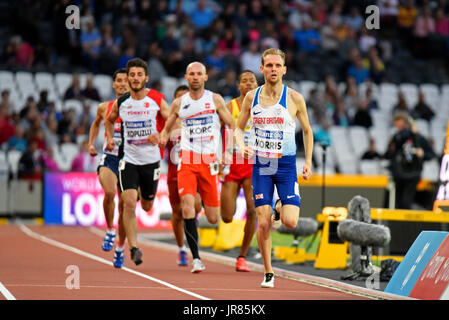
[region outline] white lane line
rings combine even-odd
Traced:
[[[274,268],[276,275],[289,279],[322,287],[353,295],[359,296],[371,299],[402,300],[415,300],[411,298],[388,293],[381,291],[366,288],[353,285],[330,279],[325,278],[292,271],[277,267]],[[235,266],[235,258],[233,258],[210,252],[200,250],[202,259],[225,264],[231,266]],[[150,240],[142,237],[138,240],[145,245],[168,250],[175,252],[178,250],[176,245],[155,240]],[[247,261],[247,264],[255,271],[260,272],[264,272],[263,264]],[[101,236],[104,234],[98,229],[91,227],[90,230],[95,233]]]
[[[41,235],[34,232],[24,225],[20,223],[20,229],[26,234],[31,237],[46,243],[54,246],[77,254],[96,261],[110,266],[113,266],[112,262],[104,259],[95,255],[91,254],[76,248],[57,241],[46,237]],[[183,293],[202,300],[211,300],[211,299],[200,295],[190,291],[183,289],[169,283],[150,276],[132,269],[126,267],[122,267],[121,270],[125,271],[143,278],[147,279]]]
[[[0,282],[0,293],[8,300],[16,300],[16,299],[6,287]]]

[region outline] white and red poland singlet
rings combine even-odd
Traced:
[[[184,94],[181,98],[180,108],[178,115],[182,122],[181,143],[180,141],[181,151],[185,151],[200,154],[215,155],[217,154],[220,142],[220,122],[213,99],[213,92],[205,89],[201,98],[197,100],[192,99],[189,93]]]
[[[110,154],[116,156],[118,156],[119,151],[119,147],[121,144],[122,139],[121,134],[121,119],[119,116],[114,124],[114,131],[113,135],[114,145],[114,149],[110,152],[106,147],[107,143],[107,139],[106,138],[105,140],[103,146],[103,153]],[[113,101],[108,102],[105,118],[108,116],[112,109],[113,103],[114,105],[115,100],[111,100]],[[105,139],[106,135],[105,133]]]
[[[140,100],[136,100],[132,98],[129,92],[121,96],[118,100],[119,115],[122,121],[122,142],[124,156],[122,157],[127,163],[131,163],[135,165],[143,165],[153,163],[160,161],[162,157],[161,150],[158,145],[153,145],[147,141],[149,135],[159,133],[163,129],[165,122],[160,112],[160,105],[164,95],[151,88],[146,96]]]

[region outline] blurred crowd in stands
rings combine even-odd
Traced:
[[[370,77],[376,84],[384,80],[386,66],[399,46],[408,49],[416,58],[448,57],[449,18],[449,3],[445,0],[272,0],[231,1],[195,0],[113,0],[43,1],[24,0],[15,2],[6,1],[12,7],[3,15],[2,32],[1,65],[7,68],[50,69],[79,67],[94,73],[112,74],[115,69],[125,66],[127,61],[136,56],[144,58],[149,62],[153,82],[165,75],[182,78],[186,65],[193,60],[200,60],[207,64],[212,77],[232,70],[238,73],[242,69],[258,70],[261,51],[268,47],[279,47],[287,53],[288,79],[297,80],[310,76],[302,70],[317,55],[329,58],[328,64],[337,64],[336,70],[332,70],[338,81],[344,81],[347,75],[353,75],[358,84]],[[365,26],[366,7],[373,4],[379,8],[380,22],[379,29],[367,30]],[[80,29],[66,29],[66,21],[69,15],[65,11],[67,6],[72,4],[80,7]]]
[[[24,0],[20,1],[2,1],[4,9],[0,15],[0,69],[59,72],[86,72],[111,75],[117,68],[124,67],[129,59],[137,56],[146,60],[149,66],[150,86],[160,89],[162,77],[182,78],[187,64],[195,60],[204,62],[208,69],[209,79],[207,87],[227,97],[238,97],[236,85],[237,76],[241,70],[248,69],[259,74],[261,52],[268,47],[278,47],[285,51],[287,69],[286,80],[296,82],[303,80],[324,81],[324,90],[314,86],[308,94],[307,104],[312,123],[317,125],[316,140],[332,125],[343,126],[359,125],[368,128],[372,126],[371,110],[379,109],[378,102],[369,86],[363,96],[359,93],[360,85],[369,82],[377,85],[386,81],[399,83],[401,79],[394,68],[395,56],[400,54],[425,63],[430,71],[433,63],[443,63],[442,75],[436,82],[441,84],[447,71],[449,58],[449,2],[444,0],[253,0],[249,1],[175,0],[112,0],[44,1]],[[0,119],[0,145],[28,153],[28,162],[37,160],[35,150],[40,150],[39,164],[53,170],[59,170],[52,159],[52,146],[67,142],[77,143],[80,147],[80,158],[85,152],[82,138],[87,136],[92,119],[90,112],[76,113],[72,110],[58,111],[44,90],[37,101],[31,96],[21,108],[11,106],[8,89],[1,92]],[[406,105],[402,95],[393,111],[430,121],[435,115],[421,94],[418,105]],[[101,100],[98,90],[91,82],[83,89],[75,77],[62,99]],[[365,8],[372,4],[378,6],[380,14],[380,30],[368,30],[365,26]],[[80,29],[67,29],[65,8],[72,3],[80,8]],[[411,82],[430,81],[420,74],[408,78]],[[79,160],[77,168],[92,168],[88,162]],[[342,82],[346,84],[343,91],[337,87]]]

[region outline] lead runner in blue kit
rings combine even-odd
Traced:
[[[298,118],[303,132],[305,152],[305,163],[301,174],[306,181],[311,177],[313,141],[313,134],[308,118],[305,101],[301,94],[283,84],[281,79],[286,72],[285,55],[280,49],[269,48],[263,52],[261,60],[261,71],[264,76],[265,84],[249,92],[244,99],[241,112],[238,118],[235,135],[237,143],[245,158],[255,157],[252,176],[253,194],[258,220],[257,240],[264,264],[265,274],[261,287],[274,287],[274,274],[271,264],[271,247],[272,205],[274,186],[276,187],[282,207],[279,211],[280,221],[288,228],[294,228],[298,222],[300,210],[300,198],[296,167],[296,149],[295,136],[296,118]],[[251,116],[251,128],[250,143],[246,147],[244,142],[243,131]]]

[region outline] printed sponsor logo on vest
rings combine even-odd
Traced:
[[[145,108],[149,108],[150,106],[149,102],[145,102],[144,105]]]
[[[206,102],[208,103],[205,103],[205,108],[208,109],[210,108],[210,103]]]
[[[258,200],[263,199],[263,194],[257,194],[256,196],[255,194],[255,199]]]
[[[146,120],[148,121],[127,121],[125,124],[127,128],[135,129],[136,128],[140,128],[151,127],[152,125],[152,121],[150,120]]]
[[[273,131],[267,130],[263,130],[256,128],[255,129],[255,134],[257,137],[269,139],[283,140],[283,131],[279,131],[277,130]]]
[[[132,115],[140,115],[138,116],[145,115],[151,115],[151,111],[128,111],[127,114],[131,116]]]

